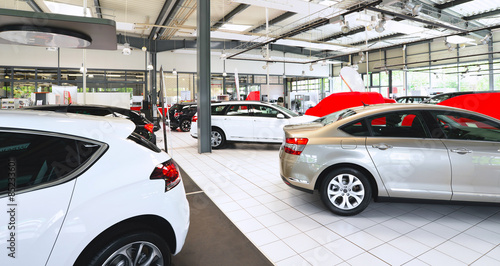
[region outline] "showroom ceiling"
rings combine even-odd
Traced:
[[[313,56],[317,60],[425,40],[441,38],[452,47],[461,46],[481,45],[488,38],[490,31],[500,26],[500,1],[496,0],[375,0],[344,0],[211,0],[211,41],[218,42],[217,49],[224,49],[228,58],[243,58],[248,51],[260,49],[261,59],[269,60],[267,49],[293,53],[299,49],[301,54]],[[67,0],[48,1],[36,0],[4,0],[0,8],[53,13],[61,12],[67,8],[62,4],[79,7],[78,11],[86,4],[89,16],[117,21],[117,33],[129,38],[137,37],[149,40],[183,40],[187,42],[196,40],[197,0]],[[181,44],[176,49],[189,47]]]

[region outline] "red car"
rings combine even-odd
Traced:
[[[483,93],[467,94],[454,97],[438,103],[438,105],[442,105],[447,106],[459,108],[472,111],[490,116],[495,118],[500,119],[500,112],[498,108],[498,104],[500,103],[500,93],[496,92],[492,92],[490,93]]]
[[[383,97],[380,93],[374,92],[345,92],[335,93],[325,98],[321,101],[315,106],[308,109],[305,113],[305,115],[308,115],[321,117],[343,109],[360,106],[367,105],[388,103],[389,102],[394,103],[395,101],[391,99],[387,99]]]

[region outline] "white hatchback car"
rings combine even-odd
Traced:
[[[285,125],[296,124],[313,121],[319,117],[311,116],[300,116],[284,107],[264,102],[254,101],[226,101],[228,102],[215,103],[211,104],[211,144],[213,149],[223,148],[228,141],[256,142],[273,143],[281,143],[284,137],[283,128]],[[196,139],[198,135],[197,128],[197,114],[193,118],[190,133]]]
[[[4,210],[0,216],[0,265],[170,265],[171,254],[176,254],[183,248],[189,225],[189,207],[181,177],[171,157],[134,132],[135,125],[131,121],[123,119],[38,111],[0,111],[0,203]]]

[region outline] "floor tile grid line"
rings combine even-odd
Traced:
[[[497,214],[499,212],[492,214],[489,216],[480,221],[475,224],[471,225],[466,229],[462,231],[458,231],[458,233],[448,238],[444,241],[438,245],[432,248],[409,261],[407,262],[409,262],[418,258],[426,253],[436,249],[439,246],[449,241],[455,237],[461,234],[466,232],[468,229],[472,228],[477,225],[484,221],[485,221]],[[421,229],[426,231],[429,232],[429,231],[422,227],[433,223],[440,218],[437,219],[432,221],[430,221],[426,224],[416,228],[408,233]],[[486,253],[476,259],[475,261],[477,261],[488,254],[489,253]],[[457,212],[464,208],[465,207],[462,207],[457,209],[453,212],[449,214],[448,215],[452,214],[452,213]],[[453,257],[451,256],[453,255],[444,253],[445,252],[437,251],[445,255],[449,256]],[[376,257],[378,257],[367,249],[366,253],[367,252],[371,254]],[[490,249],[490,251],[494,250],[496,247],[500,246],[500,244],[498,244],[498,245]],[[459,243],[456,243],[463,246],[467,248],[467,246],[465,246]],[[415,241],[422,242],[416,239],[415,239]],[[388,244],[392,246],[393,246],[389,242]],[[367,233],[371,235],[373,235],[368,232]],[[377,248],[375,247],[370,250]],[[399,248],[394,246],[396,248],[400,249]],[[487,230],[489,229],[484,229]],[[424,244],[426,243],[421,243]]]
[[[474,262],[470,263],[472,264],[476,262],[485,257],[488,257],[488,254],[497,248],[500,247],[500,243],[497,244],[497,245],[492,248],[487,252],[485,253],[474,261]],[[495,212],[497,213],[492,214],[489,216],[485,218],[481,221],[476,223],[475,225],[470,227],[466,230],[463,232],[465,232],[471,228],[477,225],[478,225],[483,222],[486,221],[492,217],[493,217],[499,213],[500,211]],[[460,244],[462,243],[456,243],[463,246],[467,248],[467,246]],[[500,258],[499,261],[498,259],[499,263],[500,263]],[[484,230],[489,230],[487,229],[486,229]]]

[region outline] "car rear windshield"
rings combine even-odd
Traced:
[[[157,147],[157,146],[140,135],[134,132],[127,138],[129,139],[144,147],[145,147],[153,151],[158,153],[162,151]]]
[[[340,120],[356,114],[356,112],[350,109],[343,109],[345,110],[338,111],[328,115],[322,117],[314,121],[314,122],[318,122],[323,124],[323,126],[327,125]]]

